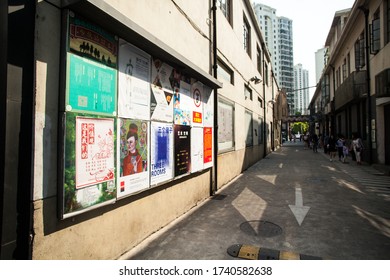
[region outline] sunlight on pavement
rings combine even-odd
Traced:
[[[255,176],[263,180],[272,184],[273,185],[275,185],[276,180],[277,176],[278,175],[257,175]]]
[[[353,206],[353,207],[358,215],[367,220],[371,225],[377,229],[384,235],[390,238],[390,220],[381,217],[377,215],[371,213],[362,209],[357,206]]]
[[[232,203],[235,208],[247,221],[256,220],[260,220],[264,212],[267,207],[267,202],[260,197],[258,195],[247,188],[245,188],[237,197]]]
[[[362,194],[366,194],[365,193],[361,191],[358,187],[343,179],[332,178],[340,185],[340,186],[345,187],[354,191],[358,192]]]

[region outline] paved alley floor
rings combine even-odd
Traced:
[[[243,244],[280,251],[292,252],[334,260],[353,260],[390,259],[390,177],[367,165],[359,166],[349,158],[349,164],[336,161],[331,162],[321,149],[316,153],[303,147],[301,142],[287,142],[284,146],[257,163],[218,192],[216,196],[209,199],[166,227],[150,237],[134,249],[123,255],[121,259],[148,260],[228,260],[236,258],[227,253],[227,249],[234,244]]]

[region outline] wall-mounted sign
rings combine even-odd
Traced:
[[[119,80],[118,103],[118,117],[135,118],[145,120],[150,120],[150,99],[151,91],[150,87],[151,57],[149,55],[123,40],[120,40],[119,45]]]
[[[140,120],[128,119],[124,119],[120,118],[118,122],[118,148],[119,146],[117,168],[119,169],[118,178],[118,187],[117,196],[120,198],[141,190],[149,188],[149,157],[148,150],[149,122]]]
[[[117,77],[117,72],[116,70],[93,61],[68,53],[67,68],[67,86],[66,105],[65,110],[69,112],[86,112],[96,114],[115,116],[116,112]]]
[[[69,17],[69,51],[80,56],[93,60],[110,67],[115,68],[117,67],[118,42],[117,37],[107,32],[100,27],[90,22],[84,20],[79,17],[75,16],[71,13]]]
[[[151,122],[151,158],[150,162],[151,174],[151,185],[155,185],[169,180],[173,178],[173,168],[174,164],[173,155],[173,126],[172,124],[157,122]]]
[[[115,170],[115,145],[114,141],[115,127],[113,118],[98,118],[90,116],[78,116],[72,113],[66,113],[65,156],[64,168],[63,205],[62,213],[65,218],[115,201],[116,195]]]
[[[174,148],[174,152],[175,168],[174,166],[175,173],[175,177],[189,173],[191,170],[191,127],[183,125],[174,125],[174,141],[175,139]]]

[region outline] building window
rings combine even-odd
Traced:
[[[386,43],[390,42],[390,0],[387,0],[386,3],[386,15],[387,27],[386,25],[387,29],[387,30],[386,34],[387,33]]]
[[[219,152],[228,151],[234,149],[234,104],[230,102],[220,99],[218,102],[218,148]]]
[[[262,74],[262,52],[260,47],[258,45],[257,48],[257,69],[260,74]]]
[[[253,144],[253,127],[252,112],[249,111],[245,111],[245,120],[246,138],[246,146],[252,146]]]
[[[248,99],[253,100],[252,91],[247,85],[245,85],[244,90],[245,99]]]
[[[372,54],[376,54],[380,49],[380,20],[379,11],[378,11],[374,14],[374,18],[372,22],[371,29],[371,47],[370,45],[371,52]]]
[[[229,68],[226,64],[219,60],[217,62],[218,65],[217,70],[217,77],[220,78],[221,78],[227,81],[231,84],[233,85],[234,83],[234,71]]]
[[[224,15],[230,24],[231,24],[231,0],[218,0],[217,3],[221,11]]]
[[[358,71],[364,67],[365,65],[365,52],[364,45],[365,47],[365,42],[364,37],[365,39],[364,32],[363,32],[355,43],[354,50],[355,48],[355,67],[357,71]]]
[[[243,23],[243,38],[244,42],[243,45],[245,50],[248,54],[250,57],[250,30],[250,26],[244,14]]]
[[[347,68],[346,59],[344,59],[342,67],[342,81],[345,81],[347,77]]]
[[[264,122],[263,119],[260,117],[259,116],[258,123],[258,142],[259,144],[263,144],[263,138],[264,128],[264,124],[263,126]]]
[[[261,98],[259,96],[258,99],[258,104],[260,108],[263,108],[263,102]]]

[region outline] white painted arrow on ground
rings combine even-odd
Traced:
[[[295,217],[300,227],[305,217],[310,209],[311,208],[307,206],[303,206],[303,200],[302,193],[302,189],[297,187],[296,189],[295,187],[295,205],[289,205],[289,206]]]

